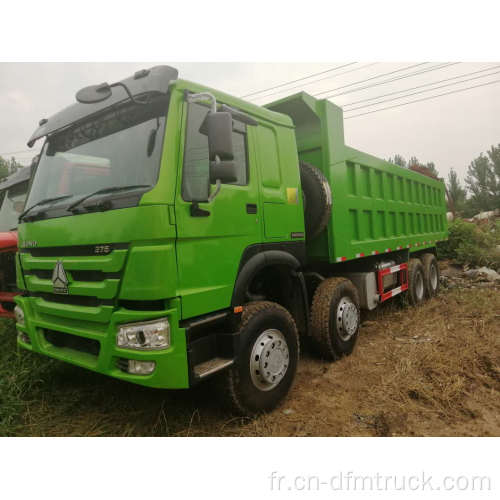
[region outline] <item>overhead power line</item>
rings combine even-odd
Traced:
[[[414,87],[388,93],[368,98],[363,99],[342,105],[343,108],[353,105],[381,98],[422,88],[440,83],[441,83],[476,74],[481,73],[495,69],[500,68],[500,64],[486,68],[477,71],[466,73],[449,78],[436,81],[428,83]]]
[[[365,65],[356,68],[332,75],[318,79],[307,82],[300,85],[283,89],[273,93],[255,97],[252,99],[259,99],[268,97],[299,88],[303,88],[305,86],[329,79],[338,77],[349,73],[354,72],[379,64],[378,61],[374,63],[369,63]]]
[[[346,64],[340,65],[335,67],[321,72],[308,75],[295,80],[290,81],[268,88],[257,91],[241,96],[241,98],[247,98],[251,96],[279,88],[310,78],[334,71],[351,65],[356,64],[356,62],[352,62]]]
[[[461,64],[460,62],[454,62],[452,63],[447,63],[436,66],[415,72],[393,78],[388,79],[381,82],[377,82],[369,85],[348,90],[334,94],[331,94],[324,97],[326,99],[332,98],[364,90],[396,81],[397,81],[426,73],[443,69],[454,65]],[[338,90],[339,88],[335,89],[331,89],[331,91]]]
[[[423,102],[428,100],[435,99],[440,97],[458,93],[477,88],[479,88],[498,83],[500,83],[500,80],[493,81],[452,91],[427,97],[398,104],[379,109],[366,112],[355,115],[353,115],[343,118],[346,120],[357,117],[375,113],[408,105],[414,103]]]
[[[500,73],[500,71],[496,71],[485,75],[478,76],[456,82],[455,82],[442,85],[428,89],[415,92],[396,97],[375,102],[376,103],[367,104],[352,108],[344,111],[348,112],[371,107],[388,102],[391,102],[396,100],[401,99],[428,92],[444,88],[455,85],[472,81],[479,79],[486,78],[493,75]]]
[[[313,95],[318,96],[326,93],[334,91],[353,86],[354,85],[360,84],[379,78],[411,69],[417,67],[430,63],[426,62],[423,62],[421,63],[415,64],[384,73],[368,78],[360,80],[338,87],[319,92]]]

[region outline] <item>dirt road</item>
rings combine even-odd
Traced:
[[[187,391],[157,391],[126,384],[69,365],[23,353],[21,372],[29,387],[11,404],[17,416],[10,415],[5,433],[12,435],[101,435],[257,436],[500,436],[500,293],[497,287],[446,290],[419,308],[402,308],[397,305],[386,306],[365,317],[358,344],[352,356],[331,364],[317,359],[304,351],[294,388],[284,404],[272,413],[255,419],[235,417],[222,410],[213,392],[206,385]]]

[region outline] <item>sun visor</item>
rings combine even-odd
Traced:
[[[73,123],[80,121],[89,116],[96,114],[130,98],[123,87],[113,87],[111,96],[104,101],[96,103],[86,104],[76,103],[64,109],[47,120],[41,120],[38,128],[33,134],[28,142],[28,146],[32,147],[37,140],[64,128]],[[121,81],[126,85],[134,97],[146,93],[161,93],[166,94],[170,83],[178,78],[178,70],[168,66],[157,66],[147,70],[139,71],[129,78]]]

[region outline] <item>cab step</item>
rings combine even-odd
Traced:
[[[200,379],[205,378],[221,370],[230,366],[234,363],[234,359],[216,357],[214,358],[199,364],[194,367],[194,373],[196,377]]]

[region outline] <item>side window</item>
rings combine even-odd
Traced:
[[[207,107],[196,103],[189,103],[186,131],[183,171],[182,190],[182,198],[186,201],[190,201],[197,198],[197,194],[203,193],[209,177],[209,163],[208,140],[207,136],[199,132],[201,127],[209,110]],[[248,185],[248,172],[247,151],[246,130],[244,125],[235,120],[233,128],[233,136],[234,158],[237,175],[237,181],[231,184],[238,185]]]

